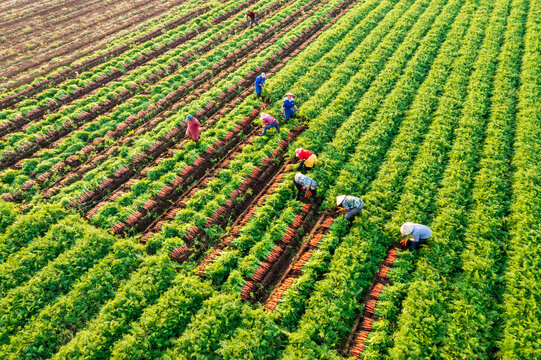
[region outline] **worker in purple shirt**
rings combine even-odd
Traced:
[[[431,229],[425,225],[409,222],[405,222],[400,229],[402,236],[406,236],[410,235],[413,237],[405,240],[412,243],[407,247],[409,251],[417,249],[420,245],[425,243],[431,236]]]

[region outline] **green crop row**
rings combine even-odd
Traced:
[[[491,110],[479,173],[476,177],[472,195],[473,206],[468,218],[468,226],[463,241],[465,249],[461,256],[462,273],[455,275],[454,284],[450,293],[450,323],[446,325],[446,337],[445,344],[440,350],[441,356],[454,357],[464,356],[482,358],[490,358],[496,346],[494,339],[500,330],[495,324],[500,316],[498,303],[501,302],[500,278],[503,265],[503,248],[508,241],[506,219],[509,209],[511,194],[511,163],[517,98],[515,90],[518,85],[522,53],[521,49],[525,22],[528,9],[528,1],[513,3],[506,32],[506,38],[501,51],[492,98]]]
[[[541,33],[540,4],[534,0],[531,4],[526,24],[526,33],[524,43],[524,55],[522,60],[517,118],[515,140],[513,147],[515,151],[512,165],[516,170],[513,176],[513,202],[509,218],[510,240],[506,247],[507,253],[506,269],[504,275],[503,311],[498,322],[503,324],[501,333],[497,334],[499,353],[502,359],[529,358],[533,359],[541,357],[541,345],[538,334],[541,329],[541,292],[538,285],[540,280],[539,267],[541,256],[541,248],[539,242],[541,210],[540,186],[541,167],[541,111],[539,105],[541,94],[541,58],[540,43]]]
[[[68,292],[76,280],[85,272],[92,267],[110,251],[114,241],[114,237],[80,221],[72,226],[75,239],[74,244],[70,249],[51,261],[27,282],[20,286],[9,290],[0,301],[1,306],[0,315],[0,344],[5,344],[11,336],[33,316],[35,312],[43,307],[58,296]]]
[[[26,325],[17,329],[17,333],[11,336],[9,344],[4,344],[0,349],[0,357],[11,360],[20,359],[38,359],[49,358],[60,347],[72,339],[75,333],[84,327],[108,300],[116,296],[121,283],[127,279],[143,260],[143,248],[139,245],[135,245],[132,239],[116,241],[111,252],[104,258],[98,262],[83,275],[79,279],[68,293],[58,296],[55,301],[37,311]],[[146,281],[154,281],[151,277],[147,276]],[[159,265],[152,262],[152,266]]]

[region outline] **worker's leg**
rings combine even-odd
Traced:
[[[418,239],[420,240],[416,242],[414,241],[412,242],[408,249],[412,251],[418,249],[422,244],[426,243],[427,239]]]
[[[358,207],[360,208],[356,208],[352,209],[346,214],[345,219],[351,222],[352,223],[356,216],[361,214],[362,208],[363,207]]]
[[[280,131],[279,126],[280,125],[276,122],[271,125],[271,126],[276,128],[278,132]]]
[[[272,127],[272,125],[268,125],[264,127],[263,132],[259,135],[265,135],[266,131]]]
[[[254,19],[252,18],[250,18],[250,28],[252,28],[254,23]]]
[[[259,94],[257,91],[256,93],[256,99],[260,99],[259,98],[261,95],[260,91]]]
[[[302,192],[302,187],[298,184],[295,182],[294,183],[295,187],[297,188],[297,192],[296,199],[298,202],[301,198]]]
[[[304,163],[305,165],[305,160],[301,160],[300,164],[299,165],[296,170],[302,172],[303,172],[305,167]]]

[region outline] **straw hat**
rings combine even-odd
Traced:
[[[346,196],[345,195],[341,195],[336,197],[336,205],[339,206],[342,204],[345,199]]]

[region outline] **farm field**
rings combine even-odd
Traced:
[[[541,2],[529,0],[243,0],[21,1],[0,3],[2,29],[0,60],[0,350],[1,359],[540,359],[541,349]],[[296,148],[306,148],[318,155],[318,163],[305,173],[318,182],[316,195],[297,201],[293,180],[297,170]],[[430,226],[433,235],[421,249],[409,251],[401,247],[400,227],[406,220]],[[362,213],[350,224],[336,208],[336,196],[354,195],[365,201]],[[198,143],[186,137],[186,115],[194,115],[202,125]],[[294,93],[297,113],[286,122],[281,110],[285,93]],[[263,112],[277,118],[280,126],[261,136]],[[263,71],[267,75],[262,99],[255,97],[254,82]],[[257,13],[258,25],[251,27],[244,19],[248,8]]]

